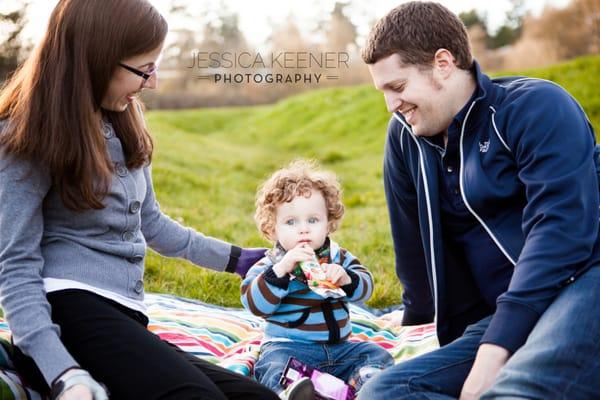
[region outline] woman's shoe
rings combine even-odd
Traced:
[[[282,400],[314,400],[315,394],[314,386],[311,380],[307,377],[303,377],[289,385],[283,392],[279,395]]]

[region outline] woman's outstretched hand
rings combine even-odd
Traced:
[[[60,376],[52,386],[52,392],[51,399],[56,400],[108,400],[108,396],[105,388],[92,378],[88,372],[79,368],[75,368],[67,371]]]
[[[86,386],[81,384],[77,384],[64,392],[57,400],[95,400],[90,390]]]

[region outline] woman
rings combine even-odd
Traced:
[[[153,191],[150,168],[153,147],[136,96],[143,90],[157,87],[157,64],[167,31],[167,22],[146,0],[61,0],[53,11],[44,39],[0,92],[0,301],[13,334],[15,365],[28,385],[61,400],[82,399],[116,399],[174,399],[277,398],[272,392],[249,379],[190,356],[149,332],[143,304],[143,269],[146,244],[163,255],[181,257],[219,271],[244,273],[261,254],[259,249],[243,249],[184,228],[161,213]]]

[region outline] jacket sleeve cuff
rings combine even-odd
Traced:
[[[346,294],[347,297],[351,297],[353,296],[355,291],[359,284],[360,277],[355,272],[348,270],[346,270],[346,272],[349,276],[351,279],[351,283],[348,284],[340,287],[343,289]]]
[[[271,266],[264,271],[263,276],[266,282],[272,285],[282,289],[287,290],[289,285],[290,279],[289,273],[282,277],[278,277],[273,270],[273,266]]]
[[[236,269],[241,253],[241,248],[237,246],[233,245],[232,244],[229,259],[229,260],[225,270],[225,272],[234,273]]]
[[[434,314],[431,313],[423,314],[416,313],[407,308],[405,308],[403,313],[402,324],[404,326],[416,325],[420,325],[430,323],[434,320]]]
[[[524,305],[511,302],[501,302],[497,304],[497,309],[487,329],[482,338],[480,343],[491,343],[502,347],[513,353],[517,351],[524,343],[540,317],[538,313],[532,309]]]

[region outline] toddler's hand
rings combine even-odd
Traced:
[[[340,286],[348,285],[352,282],[351,278],[343,267],[337,264],[328,264],[325,266],[326,274],[326,279],[335,285]]]
[[[292,272],[298,262],[305,261],[310,261],[314,259],[315,255],[314,251],[311,247],[306,244],[300,244],[295,247],[289,250],[281,260],[280,262],[274,265],[273,270],[278,277],[282,277]]]

